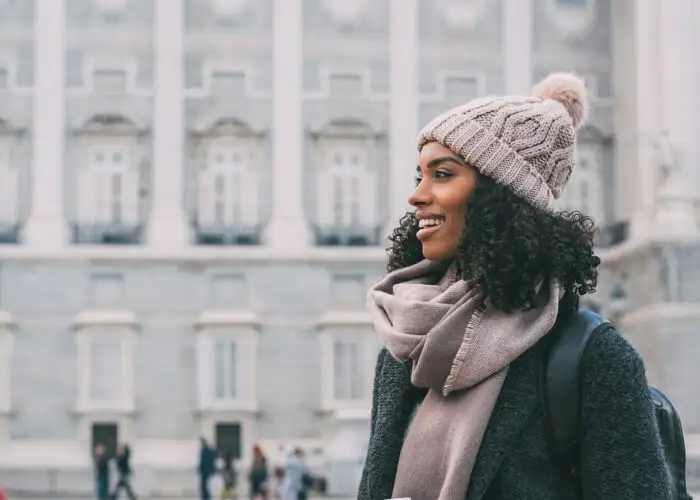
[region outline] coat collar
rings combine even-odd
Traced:
[[[540,349],[535,346],[512,363],[484,435],[474,467],[466,500],[482,500],[498,471],[505,454],[526,426],[539,400],[539,370],[541,362]],[[377,406],[372,438],[368,448],[368,458],[375,466],[368,469],[368,482],[370,498],[390,498],[403,440],[413,411],[425,392],[414,387],[410,381],[411,368],[410,363],[400,363],[387,354],[377,380],[384,393],[378,399],[382,401]]]

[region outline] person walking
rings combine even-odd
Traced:
[[[267,500],[268,490],[268,465],[267,460],[260,446],[256,444],[253,448],[253,460],[249,475],[251,498],[254,500]]]
[[[286,450],[286,460],[284,470],[284,476],[282,486],[282,500],[299,500],[303,490],[303,478],[308,471],[306,465],[301,456],[301,449],[288,446]]]
[[[369,443],[357,499],[410,498],[414,500],[503,500],[526,499],[671,500],[671,487],[642,359],[615,327],[604,329],[591,340],[581,366],[580,467],[573,472],[563,467],[546,431],[540,384],[548,348],[558,329],[577,316],[580,297],[595,291],[600,260],[594,253],[595,220],[578,211],[555,211],[554,200],[560,197],[576,167],[577,131],[588,113],[585,81],[571,73],[553,73],[535,86],[531,95],[483,97],[442,113],[420,131],[417,142],[419,157],[414,173],[416,187],[408,200],[413,209],[403,217],[391,235],[387,272],[369,291],[368,302],[376,330],[384,344],[376,363]]]
[[[131,465],[131,448],[126,444],[122,444],[117,452],[116,461],[118,480],[115,488],[111,496],[112,500],[117,500],[122,489],[126,490],[127,497],[131,500],[135,500],[136,498],[131,483],[131,478],[133,473]]]
[[[107,454],[105,448],[102,444],[95,445],[93,460],[94,465],[95,483],[97,500],[109,500],[110,467],[110,458]]]
[[[200,499],[203,500],[211,500],[211,495],[209,487],[209,482],[212,476],[216,471],[216,461],[217,453],[214,447],[210,446],[205,437],[200,437],[200,447],[198,468]]]

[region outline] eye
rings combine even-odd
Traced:
[[[438,179],[446,180],[454,175],[453,173],[449,171],[437,170],[435,173],[435,178]]]
[[[415,185],[417,186],[421,183],[422,179],[422,177],[420,176],[416,176],[414,179]]]

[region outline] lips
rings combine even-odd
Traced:
[[[445,220],[441,218],[421,218],[418,223],[419,230],[416,234],[417,238],[422,241],[428,238],[437,232],[444,224]]]

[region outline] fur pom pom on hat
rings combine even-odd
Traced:
[[[576,149],[576,130],[584,123],[588,110],[587,92],[584,80],[575,74],[558,72],[551,74],[534,86],[532,96],[492,96],[476,99],[439,115],[422,129],[418,137],[418,150],[429,142],[436,141],[449,148],[478,170],[498,183],[509,186],[515,193],[543,210],[552,210],[553,200],[560,196],[569,179],[575,165]]]
[[[588,111],[588,105],[587,92],[584,80],[576,75],[571,73],[552,73],[533,88],[533,95],[543,100],[548,99],[558,102],[564,106],[572,121],[574,127],[577,128],[585,121]]]

